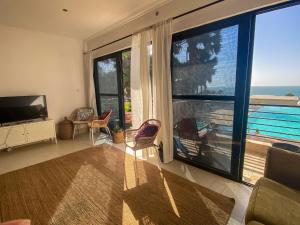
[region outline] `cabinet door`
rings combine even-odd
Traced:
[[[8,147],[12,147],[25,144],[26,143],[25,130],[24,126],[22,125],[16,125],[18,126],[14,126],[2,128],[1,135],[1,145],[2,143],[5,147],[4,148]]]
[[[6,148],[5,141],[6,143],[7,132],[7,128],[2,128],[1,126],[0,131],[0,149],[2,149]]]
[[[54,138],[54,126],[53,121],[41,121],[43,122],[38,122],[34,123],[26,124],[26,130],[27,140],[29,143],[32,142],[44,140],[52,138]]]

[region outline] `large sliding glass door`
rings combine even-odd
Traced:
[[[94,76],[95,88],[97,104],[98,114],[100,114],[107,110],[112,110],[112,116],[110,124],[111,129],[115,124],[117,124],[122,127],[126,127],[127,128],[131,126],[131,113],[130,88],[130,50],[126,50],[118,52],[102,57],[98,58],[94,60]]]
[[[176,158],[196,165],[210,169],[234,179],[239,179],[239,166],[242,149],[242,132],[244,99],[245,93],[248,55],[244,53],[244,49],[249,49],[250,18],[247,16],[243,16],[193,29],[173,35],[172,54],[172,71],[173,105],[174,145],[174,154]]]

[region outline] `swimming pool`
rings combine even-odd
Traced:
[[[249,111],[248,124],[247,129],[247,133],[273,137],[276,138],[280,138],[300,141],[300,107],[263,106],[255,105],[251,105]]]

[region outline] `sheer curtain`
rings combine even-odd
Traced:
[[[93,53],[86,53],[84,56],[84,71],[87,81],[87,96],[88,106],[93,108],[95,112],[96,116],[97,114],[97,110],[96,99],[94,82],[93,75]]]
[[[163,146],[163,150],[164,162],[167,163],[173,160],[173,120],[172,97],[171,75],[170,62],[171,51],[172,33],[172,21],[168,20],[156,25],[153,29],[152,40],[153,79],[153,107],[154,117],[162,122],[161,130],[158,135],[157,139],[158,143],[162,142]]]
[[[149,66],[149,56],[147,47],[151,41],[151,31],[143,31],[143,32],[133,35],[132,39],[131,58],[131,71],[130,75],[131,89],[131,99],[132,119],[132,123],[134,128],[138,128],[143,122],[151,117],[151,107],[150,109],[151,101],[150,83]]]

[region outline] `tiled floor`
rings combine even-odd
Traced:
[[[228,224],[243,224],[245,212],[251,192],[251,188],[242,184],[238,183],[232,181],[192,166],[190,166],[179,161],[175,160],[167,164],[160,163],[156,154],[155,150],[149,149],[149,156],[146,151],[140,151],[136,154],[138,158],[147,160],[151,163],[157,164],[158,166],[175,173],[189,180],[227,196],[234,198],[236,202],[230,219]],[[52,143],[46,142],[36,144],[15,149],[9,152],[0,152],[0,174],[1,174],[35,164],[70,153],[78,151],[86,148],[91,147],[88,139],[88,135],[84,134],[79,136],[74,140],[64,140],[66,141],[59,140],[57,145]],[[114,145],[121,150],[125,150],[124,144]],[[97,144],[104,142],[111,143],[107,140],[99,140]],[[127,153],[132,154],[131,149],[126,149]]]

